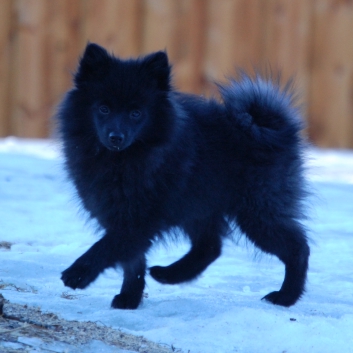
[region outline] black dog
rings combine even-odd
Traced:
[[[108,54],[106,50],[95,44],[88,44],[74,79],[75,86],[64,99],[58,114],[68,172],[75,185],[82,204],[92,218],[96,218],[105,231],[105,235],[61,274],[65,285],[74,289],[87,287],[108,267],[123,266],[124,278],[120,294],[116,295],[112,302],[113,308],[134,309],[140,304],[145,284],[146,255],[154,240],[172,228],[180,228],[191,240],[191,249],[184,257],[167,267],[155,266],[149,269],[151,276],[160,283],[173,284],[192,280],[202,273],[221,253],[222,240],[230,234],[229,222],[236,223],[249,240],[264,252],[275,255],[285,264],[285,277],[281,289],[266,295],[265,299],[275,304],[286,306],[292,305],[303,295],[308,265],[309,249],[304,229],[300,222],[305,194],[302,160],[301,124],[288,87],[282,90],[276,85],[257,76],[253,79],[243,74],[238,81],[231,81],[228,86],[219,86],[222,101],[176,92],[171,85],[171,69],[165,52],[157,52],[138,59],[122,60]]]

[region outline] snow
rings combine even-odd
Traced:
[[[146,299],[137,310],[114,310],[109,307],[113,296],[119,292],[122,276],[121,270],[107,270],[87,289],[74,291],[64,286],[60,279],[60,273],[97,240],[94,224],[88,223],[82,212],[78,212],[77,201],[73,196],[72,187],[66,178],[62,168],[62,160],[57,143],[49,140],[25,140],[8,138],[0,140],[0,241],[12,242],[11,250],[0,250],[0,287],[5,298],[15,303],[39,306],[41,310],[54,313],[69,320],[96,321],[179,349],[184,352],[197,353],[237,352],[248,353],[260,352],[297,353],[353,352],[353,152],[311,149],[307,153],[309,181],[314,194],[310,201],[310,218],[307,222],[311,244],[310,268],[306,293],[302,300],[290,308],[276,307],[260,300],[267,293],[280,287],[284,273],[283,265],[275,258],[259,254],[242,238],[238,244],[226,243],[222,257],[209,267],[199,279],[190,283],[175,286],[161,285],[147,275]],[[157,246],[149,253],[149,265],[172,263],[188,250],[188,244],[181,242],[175,245]],[[87,351],[108,351],[98,342],[93,342]]]

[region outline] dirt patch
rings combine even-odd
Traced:
[[[5,241],[0,241],[0,249],[9,250],[11,249],[12,243]]]
[[[150,341],[141,336],[136,336],[122,332],[98,323],[90,322],[68,321],[60,318],[56,315],[51,313],[42,313],[39,308],[32,307],[11,303],[4,299],[0,293],[0,351],[8,353],[19,352],[34,352],[64,352],[68,353],[73,352],[80,351],[80,348],[95,341],[100,341],[107,345],[133,352],[146,353],[159,353],[182,352],[172,346],[164,346]]]

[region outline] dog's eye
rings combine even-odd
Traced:
[[[130,112],[130,117],[133,119],[139,119],[141,115],[141,112],[138,110],[134,110]]]
[[[99,109],[100,113],[105,114],[109,114],[110,112],[110,110],[108,106],[104,105],[100,106]]]

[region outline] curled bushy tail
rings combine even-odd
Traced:
[[[252,140],[269,147],[280,147],[287,148],[288,144],[298,142],[300,138],[299,133],[303,126],[303,121],[300,117],[299,109],[295,104],[294,96],[292,86],[290,82],[282,89],[279,84],[271,80],[265,80],[258,75],[253,78],[243,73],[238,80],[231,80],[228,85],[219,85],[219,89],[228,117],[233,125],[238,128],[249,134]]]

